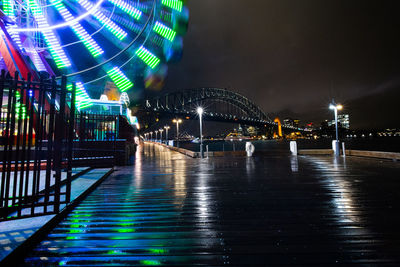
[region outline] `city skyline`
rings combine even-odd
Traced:
[[[386,1],[377,4],[358,1],[314,1],[302,2],[282,1],[233,1],[189,1],[188,5],[191,12],[190,26],[185,39],[185,46],[182,60],[179,64],[170,66],[166,84],[164,91],[197,87],[224,87],[247,96],[262,108],[266,113],[279,115],[283,118],[286,113],[293,113],[302,120],[318,122],[331,116],[328,106],[333,98],[344,105],[346,113],[351,114],[354,128],[373,128],[396,127],[400,122],[396,115],[396,100],[400,97],[400,78],[398,73],[400,58],[397,48],[400,44],[397,35],[397,30],[400,25],[395,13],[394,3]]]

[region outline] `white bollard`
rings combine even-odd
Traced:
[[[255,150],[255,149],[254,145],[250,142],[246,142],[245,149],[248,157],[251,157]]]
[[[345,144],[346,143],[342,142],[342,150],[343,156],[346,156],[345,149]]]
[[[292,154],[293,155],[297,155],[297,142],[295,141],[290,141],[290,150]]]
[[[339,156],[340,154],[340,145],[339,141],[335,140],[333,140],[332,143],[332,149],[334,153],[335,156]]]

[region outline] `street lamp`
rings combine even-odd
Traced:
[[[160,143],[162,143],[162,137],[163,129],[159,129],[160,135]]]
[[[152,138],[153,132],[150,132],[150,140],[152,140]]]
[[[202,107],[198,107],[197,110],[198,115],[199,115],[200,131],[200,153],[202,158],[204,157],[203,152],[203,146],[202,129],[202,115],[204,111]]]
[[[165,126],[164,127],[166,131],[166,141],[168,144],[168,131],[170,128],[171,127],[167,125]]]
[[[182,121],[181,119],[173,119],[172,122],[175,123],[176,123],[176,138],[178,141],[179,137],[179,124],[183,122]]]
[[[340,151],[339,152],[339,147],[338,130],[338,110],[342,110],[343,108],[344,107],[340,104],[336,104],[334,100],[332,100],[332,102],[329,106],[330,109],[333,110],[334,110],[335,120],[336,139],[335,142],[335,151],[334,151],[336,156],[338,156]]]
[[[177,119],[173,119],[172,122],[175,123],[176,123],[176,133],[177,147],[179,147],[179,124],[182,123],[182,119],[181,119],[175,118]]]
[[[157,142],[157,138],[158,130],[156,130],[154,131],[156,135],[155,138],[155,142]]]

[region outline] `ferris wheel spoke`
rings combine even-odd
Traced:
[[[92,13],[92,16],[96,18],[101,24],[105,25],[106,29],[107,29],[116,37],[120,40],[122,40],[128,35],[126,31],[125,31],[110,19],[104,15],[101,11],[97,10]],[[81,6],[87,10],[88,10],[92,9],[93,5],[89,2],[86,0],[78,0],[78,2]]]
[[[129,18],[129,17],[122,15],[112,14],[112,12],[105,9],[103,13],[108,17],[111,17],[109,16],[113,15],[113,20],[120,25],[129,30],[132,31],[137,34],[141,31],[142,27],[134,21]]]
[[[39,54],[32,44],[29,47],[25,49],[32,61],[37,71],[46,71],[53,74],[53,71],[45,67],[44,60]]]
[[[89,35],[87,31],[83,28],[81,24],[77,22],[75,22],[70,25],[72,29],[85,46],[90,52],[93,56],[94,57],[96,57],[104,53],[103,49],[99,46],[95,40]],[[54,6],[56,9],[61,15],[65,21],[70,21],[75,20],[73,16],[70,12],[65,6],[62,2],[61,0],[50,0],[50,2],[54,4]]]
[[[11,20],[15,21],[16,19],[14,12],[14,6],[12,1],[10,0],[4,0],[3,3],[3,7],[5,15],[9,17]],[[11,29],[10,34],[11,37],[21,50],[22,47],[22,44],[20,36],[17,32],[13,32]],[[17,28],[17,26],[12,24],[8,25],[5,26],[8,30],[10,29]]]
[[[53,32],[54,31],[48,30],[42,30],[42,34],[44,37],[45,41],[49,48],[50,53],[52,56],[58,68],[63,68],[71,66],[71,64],[63,49],[61,47],[60,43]],[[28,0],[31,7],[32,13],[37,23],[40,27],[44,29],[50,27],[40,8],[35,0]]]
[[[119,0],[109,0],[109,1],[129,15],[135,19],[138,20],[141,18],[142,12],[136,8],[129,4],[125,1]]]

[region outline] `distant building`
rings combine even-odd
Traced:
[[[338,122],[342,128],[349,129],[350,127],[350,125],[349,114],[342,114],[338,115]],[[328,121],[328,126],[334,126],[335,124],[335,120],[330,120],[332,121]]]
[[[286,126],[299,127],[299,124],[300,120],[296,119],[289,118],[285,118],[283,121],[283,125]]]

